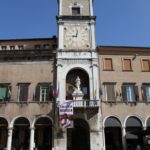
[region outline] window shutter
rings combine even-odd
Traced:
[[[19,101],[27,101],[28,97],[28,84],[20,84],[20,90]]]
[[[127,97],[126,88],[123,84],[122,89],[122,93],[123,101],[127,101]]]
[[[108,84],[106,85],[107,91],[107,100],[110,101],[115,101],[115,97],[114,84]]]
[[[51,97],[52,89],[50,85],[48,85],[48,90],[46,98],[47,101],[50,101],[51,99]]]
[[[131,64],[131,60],[129,59],[125,59],[123,60],[124,64],[124,70],[127,71],[131,71],[132,69]]]
[[[139,101],[139,95],[138,86],[134,86],[135,98],[136,101]]]
[[[28,97],[28,85],[24,85],[24,90],[23,101],[27,101]]]
[[[105,58],[104,61],[104,69],[107,70],[113,70],[112,59],[110,58]]]
[[[0,100],[4,100],[6,97],[6,92],[7,88],[5,87],[0,87]]]
[[[147,100],[146,91],[146,86],[144,85],[142,85],[141,90],[142,99],[145,101]]]
[[[150,67],[149,60],[142,60],[142,65],[143,69],[142,67],[143,71],[149,71],[150,69]]]
[[[40,85],[37,85],[35,92],[35,99],[33,100],[38,101],[40,100]]]

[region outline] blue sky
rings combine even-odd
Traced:
[[[96,31],[97,45],[105,45],[126,46],[139,46],[150,47],[150,0],[94,0],[94,12],[97,17]],[[43,38],[50,37],[57,34],[57,26],[55,18],[57,14],[57,0],[0,0],[0,39],[7,39],[30,38]]]

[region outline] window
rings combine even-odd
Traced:
[[[15,50],[15,46],[10,46],[10,50]]]
[[[123,70],[126,71],[132,71],[131,59],[123,59]]]
[[[2,50],[6,50],[8,48],[6,46],[2,46],[1,48]]]
[[[23,45],[19,45],[18,48],[20,50],[24,49],[24,46]]]
[[[28,99],[28,93],[29,83],[20,83],[18,84],[19,88],[19,100],[20,102],[25,101],[29,100]]]
[[[48,44],[44,44],[43,47],[45,49],[47,49],[51,46]]]
[[[142,62],[142,71],[150,71],[150,64],[149,60],[145,59],[143,59]]]
[[[54,94],[53,96],[53,86],[49,83],[41,83],[37,85],[35,93],[35,100],[38,101],[42,102],[49,101],[53,98]]]
[[[54,44],[53,43],[52,48],[57,48],[57,46],[58,45]]]
[[[137,101],[139,97],[138,94],[138,87],[134,85],[136,84],[134,84],[128,83],[130,84],[123,84],[122,89],[122,93],[123,99],[124,101],[133,102]]]
[[[0,84],[0,101],[7,101],[11,99],[11,88],[10,84]]]
[[[106,96],[106,100],[109,101],[115,101],[115,83],[104,83]]]
[[[40,49],[41,47],[41,45],[35,45],[35,49]]]
[[[105,58],[104,61],[104,70],[109,71],[113,71],[113,69],[112,58]]]
[[[142,92],[142,99],[146,101],[150,102],[150,84],[143,84],[141,88]]]
[[[72,7],[72,15],[80,15],[80,7]]]

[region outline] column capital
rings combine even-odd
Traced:
[[[35,127],[30,127],[30,130],[35,130]]]
[[[122,126],[122,129],[125,129],[126,127],[127,126]]]
[[[13,130],[15,128],[11,127],[8,127],[8,130]]]

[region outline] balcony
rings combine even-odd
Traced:
[[[98,108],[99,106],[99,100],[72,100],[73,102],[73,107],[76,108]],[[57,106],[59,107],[59,102]]]
[[[77,107],[81,108],[82,107],[89,107],[90,109],[90,107],[94,108],[95,107],[99,107],[99,100],[73,100],[73,107],[77,108]]]

